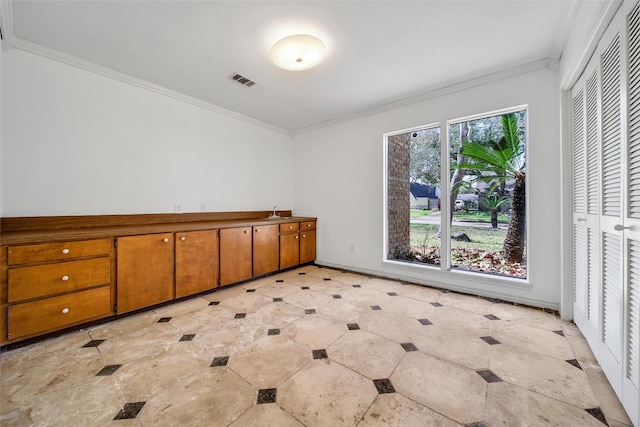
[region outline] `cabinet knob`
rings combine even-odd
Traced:
[[[186,239],[185,235],[184,237],[183,235],[180,239],[181,241],[185,241]]]
[[[298,239],[299,237],[300,236],[296,235],[295,238]]]
[[[169,239],[168,238],[164,238],[163,240],[165,243],[169,242]]]
[[[260,232],[260,229],[255,229],[255,232]]]
[[[311,226],[311,224],[307,224],[307,227],[310,228]]]
[[[64,308],[60,311],[64,314],[70,313],[68,312],[70,311],[69,308],[65,308],[67,307]]]
[[[65,275],[63,276],[62,276],[61,280],[63,281],[67,281],[69,280],[69,276]]]
[[[290,225],[289,228],[290,229],[294,228]]]
[[[62,251],[63,254],[67,254],[71,251],[67,248],[64,248]]]
[[[303,234],[302,237],[303,238],[305,238],[307,236]]]
[[[248,230],[244,230],[244,233],[247,234],[248,232]]]

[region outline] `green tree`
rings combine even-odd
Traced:
[[[525,147],[523,139],[523,131],[519,128],[516,113],[512,113],[501,116],[502,135],[500,139],[480,142],[476,141],[462,141],[461,154],[469,160],[458,164],[457,169],[477,170],[476,181],[508,183],[510,181],[514,182],[511,200],[511,211],[508,229],[503,248],[503,257],[510,262],[522,262],[524,254],[525,230]]]
[[[509,198],[506,196],[490,196],[481,200],[483,201],[480,203],[487,208],[490,212],[490,217],[492,228],[498,228],[498,210],[504,205],[510,202]]]

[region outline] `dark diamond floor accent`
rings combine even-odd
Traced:
[[[387,293],[389,296],[397,296],[399,295],[395,292],[391,292]]]
[[[211,367],[215,367],[226,366],[228,362],[229,358],[229,356],[226,356],[222,357],[214,357],[214,358],[210,366]]]
[[[183,342],[192,341],[195,336],[195,334],[185,334],[178,340],[181,342]]]
[[[370,306],[372,310],[382,310],[380,306],[376,305],[372,305],[374,306]]]
[[[596,407],[596,408],[585,409],[586,411],[587,412],[604,424],[604,425],[609,426],[609,425],[600,407]]]
[[[394,393],[395,393],[395,390],[392,384],[389,379],[375,379],[377,380],[373,380],[375,386],[379,394]]]
[[[305,314],[316,314],[316,310],[314,309],[305,309]]]
[[[135,402],[131,403],[125,403],[124,407],[120,410],[113,420],[117,420],[132,419],[136,418],[136,417],[146,402]]]
[[[552,331],[555,333],[563,337],[565,336],[564,332],[562,330],[558,330],[556,331]]]
[[[436,307],[442,307],[443,305],[438,302],[434,302],[430,304],[433,306]]]
[[[348,323],[347,326],[349,330],[358,330],[360,329],[358,324],[356,323]]]
[[[501,319],[496,316],[492,314],[487,315],[483,316],[490,320],[499,320]]]
[[[580,364],[577,359],[569,359],[571,360],[566,360],[566,362],[576,367],[577,368],[582,370],[582,368]]]
[[[487,427],[485,423],[473,423],[471,424],[466,424],[465,427]]]
[[[339,295],[335,294],[337,295],[333,295],[331,296],[335,299],[339,299],[342,298],[341,295]]]
[[[276,283],[282,283],[285,281],[282,279],[278,279],[277,278]]]
[[[414,351],[418,351],[418,348],[412,343],[402,343],[401,345],[406,352]]]
[[[280,335],[280,329],[276,328],[272,329],[268,329],[268,335]]]
[[[304,286],[300,288],[303,290],[308,290],[311,288],[307,286]]]
[[[302,275],[306,275],[306,273],[304,272],[300,272],[297,274]]]
[[[498,376],[492,371],[488,369],[487,370],[483,370],[475,371],[484,379],[489,383],[502,382],[502,379]]]
[[[169,322],[172,318],[173,317],[162,317],[156,322],[159,323],[165,323]]]
[[[109,376],[116,372],[122,365],[107,365],[101,369],[96,375],[97,376]]]
[[[237,313],[235,316],[236,319],[242,319],[246,317],[246,313]]]
[[[90,341],[81,347],[84,348],[97,347],[105,341],[106,340],[92,340]]]
[[[480,337],[481,339],[490,345],[502,344],[501,343],[501,342],[490,336],[483,336],[485,337]]]
[[[256,289],[247,289],[246,291],[247,293],[251,293],[256,292]]]
[[[275,403],[276,401],[277,388],[273,388],[271,389],[260,389],[258,395],[257,403],[260,404],[271,403]]]
[[[361,285],[352,285],[353,288],[361,288]]]
[[[423,325],[432,325],[432,321],[431,323],[428,319],[418,319],[419,322]]]
[[[333,279],[329,278],[323,278],[324,281],[330,281]]]
[[[273,302],[282,302],[283,300],[283,298],[279,297],[275,297],[277,298],[273,298]]]
[[[312,350],[313,359],[322,359],[329,358],[325,349],[322,349],[318,350]]]
[[[209,303],[209,306],[214,306],[220,304],[220,301],[213,301]]]

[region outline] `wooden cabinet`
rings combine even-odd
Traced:
[[[123,313],[174,299],[174,233],[144,235],[123,237],[117,237],[117,313]]]
[[[279,227],[276,223],[275,225],[253,226],[253,276],[259,276],[276,271],[279,267]]]
[[[220,230],[220,285],[222,286],[248,279],[252,277],[252,226],[228,228]]]
[[[202,230],[204,231],[182,232],[175,234],[175,297],[179,298],[212,289],[218,286],[219,272],[219,249],[218,230]]]
[[[300,223],[300,254],[299,263],[303,264],[314,261],[316,257],[316,221],[305,221]]]
[[[1,345],[18,341],[96,320],[141,309],[213,289],[219,286],[233,284],[313,261],[316,253],[316,218],[284,218],[276,222],[264,219],[272,212],[226,212],[220,213],[162,214],[53,217],[0,218],[0,340]],[[291,215],[291,211],[283,211],[284,216]]]
[[[111,284],[111,239],[94,240],[15,246],[7,247],[6,291],[7,315],[7,339],[14,339],[43,333],[107,316],[112,313]]]
[[[283,269],[292,267],[299,264],[299,251],[300,247],[299,242],[299,223],[286,223],[280,225],[280,268]]]

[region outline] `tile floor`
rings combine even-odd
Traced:
[[[548,312],[424,287],[313,266],[309,266],[211,293],[0,354],[1,392],[0,425],[5,426],[377,426],[626,426],[630,423],[577,327]]]

